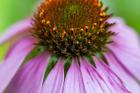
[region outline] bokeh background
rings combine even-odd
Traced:
[[[27,17],[32,15],[32,14],[35,10],[39,2],[41,2],[41,0],[0,0],[0,35],[2,35],[7,28],[16,22],[23,19],[27,18]],[[140,0],[100,0],[106,5],[104,6],[109,6],[110,8],[109,12],[114,14],[114,16],[118,16],[123,18],[127,24],[136,30],[139,35],[140,33]],[[0,60],[1,60],[4,54],[4,51],[6,51],[8,45],[4,45],[0,46]]]

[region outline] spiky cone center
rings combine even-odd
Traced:
[[[110,31],[108,31],[108,29],[112,24],[107,23],[106,20],[111,16],[106,14],[107,9],[103,9],[102,7],[102,3],[101,3],[97,0],[45,0],[39,7],[37,12],[35,14],[33,20],[33,24],[32,33],[35,38],[37,38],[39,46],[43,46],[44,48],[45,49],[55,54],[57,54],[61,56],[75,56],[94,55],[100,52],[106,51],[106,45],[111,42],[111,38],[110,37],[115,34],[114,33]]]

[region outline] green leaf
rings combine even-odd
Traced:
[[[1,61],[4,57],[4,56],[8,49],[9,45],[10,44],[2,44],[4,45],[0,45],[0,63]]]

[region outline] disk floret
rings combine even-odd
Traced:
[[[78,56],[89,55],[93,55],[99,52],[102,52],[106,50],[106,45],[111,42],[111,38],[110,37],[115,34],[107,29],[114,24],[110,24],[105,21],[112,15],[107,15],[106,12],[107,8],[103,9],[102,7],[102,3],[97,0],[45,0],[40,6],[38,10],[35,14],[33,20],[33,26],[32,30],[33,36],[37,38],[38,42],[38,45],[42,46],[47,50],[53,53],[63,56]]]

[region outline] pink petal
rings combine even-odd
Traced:
[[[87,69],[89,67],[86,67],[86,65],[87,61],[86,63],[84,59],[81,59],[81,71],[82,75],[85,88],[85,90],[86,92],[84,93],[103,93],[101,88],[97,86],[99,85],[95,83],[95,80],[93,80],[90,73]]]
[[[97,71],[101,76],[102,74],[102,76],[106,82],[110,89],[113,89],[110,91],[113,91],[113,93],[130,93],[126,88],[124,85],[124,84],[120,78],[112,71],[113,70],[108,67],[110,66],[108,66],[102,62],[96,59],[95,60],[97,67]]]
[[[86,93],[131,93],[127,91],[123,85],[123,84],[120,80],[107,66],[101,64],[103,63],[99,62],[101,63],[97,63],[97,60],[95,60],[96,62],[96,66],[97,66],[96,68],[94,67],[90,64],[89,64],[87,60],[83,59],[81,59],[81,71],[83,75],[83,80],[85,85]]]
[[[64,92],[62,93],[86,93],[84,89],[83,80],[82,82],[82,77],[79,66],[78,65],[78,60],[77,59],[73,59],[71,67],[70,67],[66,76],[64,88]]]
[[[105,82],[102,77],[98,74],[96,70],[95,71],[96,68],[92,66],[92,65],[87,62],[87,59],[86,61],[83,57],[81,60],[81,67],[83,75],[83,80],[85,80],[85,87],[86,85],[87,87],[86,91],[87,90],[86,92],[89,91],[88,86],[91,86],[91,89],[90,90],[92,91],[87,93],[110,93],[110,90]],[[90,80],[89,83],[87,80]],[[93,89],[92,87],[93,85]],[[86,82],[87,81],[87,84]]]
[[[17,71],[21,65],[24,59],[33,48],[33,46],[34,48],[33,43],[35,41],[30,38],[27,38],[17,43],[15,47],[13,49],[10,54],[4,62],[0,64],[0,93],[2,93],[9,83]]]
[[[140,71],[140,55],[138,50],[134,55],[134,52],[131,52],[133,50],[127,50],[130,51],[130,52],[128,52],[123,49],[119,48],[117,46],[115,47],[110,47],[111,50],[120,62],[131,74],[139,80],[140,80],[140,74],[138,74]]]
[[[24,20],[20,22],[17,23],[8,29],[6,31],[1,37],[0,35],[0,44],[4,44],[3,43],[14,38],[20,38],[28,34],[29,34],[29,32],[25,32],[30,26],[31,28],[31,19],[28,19]]]
[[[123,79],[126,85],[131,91],[135,93],[139,93],[140,89],[140,85],[138,84],[140,81],[140,74],[138,74],[140,71],[139,64],[140,66],[140,44],[138,35],[135,32],[132,28],[130,28],[127,26],[125,24],[121,19],[117,18],[113,18],[109,20],[110,22],[114,21],[118,22],[116,23],[118,24],[111,28],[111,30],[116,32],[119,34],[115,36],[114,35],[113,41],[114,39],[114,43],[108,46],[112,53],[106,54],[107,61],[108,60],[111,67],[114,71],[115,72]],[[118,69],[122,70],[122,71],[118,73]],[[119,67],[116,67],[117,66]]]
[[[8,87],[6,91],[6,93],[41,93],[42,86],[45,72],[48,62],[49,58],[50,58],[50,54],[48,53],[44,53],[42,54],[41,54],[38,56],[32,59],[20,69],[17,73]]]
[[[41,93],[62,93],[63,86],[64,80],[64,65],[63,67],[64,60],[60,58],[57,63],[56,65],[52,70],[48,76],[43,86],[43,89]]]
[[[118,18],[110,18],[108,21],[108,22],[113,23],[115,22],[117,24],[115,25],[114,26],[110,28],[110,30],[117,33],[118,34],[114,36],[113,39],[113,40],[115,43],[116,44],[120,45],[124,47],[128,47],[134,49],[139,49],[140,51],[140,45],[139,38],[136,32],[131,28],[126,25],[122,19]]]
[[[122,63],[118,62],[116,58],[110,53],[106,54],[105,56],[111,68],[123,81],[126,87],[133,93],[140,93],[140,87],[138,83],[138,80],[137,82],[126,69],[126,68],[123,67]]]

